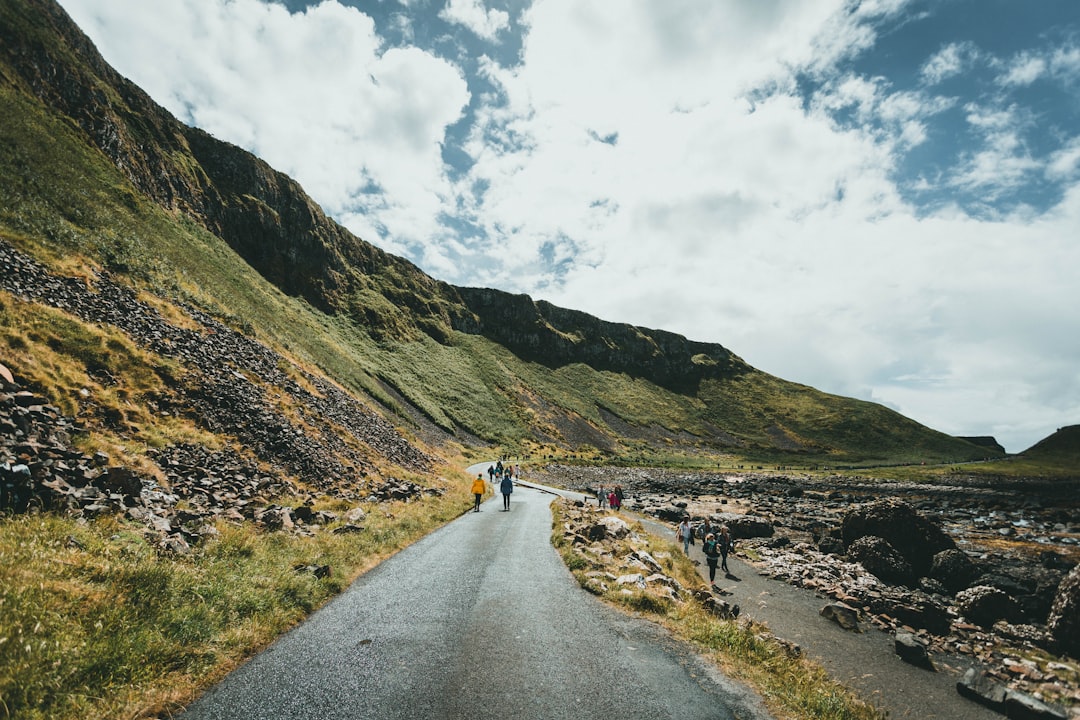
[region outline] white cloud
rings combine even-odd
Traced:
[[[1071,83],[1080,82],[1080,47],[1074,45],[1056,49],[1052,54],[1049,63],[1051,71],[1054,75]]]
[[[987,423],[995,402],[1022,386],[1025,395],[1008,404],[1016,419],[1036,415],[1043,401],[1034,388],[1054,381],[1073,358],[1073,348],[1052,346],[1020,317],[1048,319],[1050,327],[1080,329],[1070,310],[1080,294],[1057,270],[1080,259],[1065,238],[1076,234],[1075,214],[1038,226],[1020,217],[977,222],[951,207],[921,219],[899,199],[891,176],[898,148],[923,141],[926,120],[954,105],[956,101],[915,92],[892,92],[879,81],[853,76],[832,81],[808,111],[794,94],[783,92],[790,62],[810,63],[825,74],[818,52],[820,33],[835,31],[834,8],[802,6],[800,23],[775,22],[791,10],[779,3],[741,8],[746,17],[704,12],[683,25],[678,7],[660,19],[655,9],[623,8],[617,22],[586,4],[547,3],[533,8],[522,66],[514,69],[488,68],[510,101],[488,109],[485,126],[474,137],[475,175],[488,188],[480,214],[490,235],[504,239],[493,251],[516,289],[537,292],[536,249],[548,238],[573,238],[575,262],[558,282],[544,286],[543,297],[611,319],[672,330],[699,339],[722,342],[762,369],[832,391],[883,401],[938,428],[959,434],[1006,431],[1013,446],[1030,438],[1031,429]],[[969,105],[968,121],[986,140],[953,181],[992,194],[1039,169],[1019,138],[1028,118],[1016,109],[987,109]],[[828,116],[843,106],[883,125],[884,132],[838,127]],[[748,104],[745,93],[764,84],[778,91]],[[848,48],[867,42],[863,30],[848,28]],[[991,341],[952,339],[976,327]],[[489,135],[516,138],[494,152]],[[1076,393],[1055,423],[1077,411]],[[973,48],[956,46],[957,57],[973,58]],[[939,82],[949,73],[942,67],[926,76]],[[831,45],[830,57],[844,57],[844,45]],[[976,363],[983,352],[1001,363]],[[1031,284],[1042,284],[1042,298],[1030,293]],[[595,140],[617,134],[614,146]],[[970,403],[953,402],[967,392]],[[1033,349],[1018,355],[1015,345]]]
[[[245,147],[296,179],[331,213],[341,217],[366,239],[382,241],[399,252],[440,232],[439,217],[453,190],[444,176],[441,149],[446,127],[458,119],[470,96],[460,70],[416,48],[384,48],[370,17],[335,2],[324,2],[302,13],[290,13],[281,5],[253,0],[177,0],[149,3],[138,0],[112,0],[107,4],[83,0],[64,0],[64,6],[82,26],[96,36],[104,56],[175,114],[221,138]]]
[[[998,79],[999,83],[1006,86],[1026,86],[1031,84],[1047,73],[1048,69],[1048,62],[1041,56],[1028,52],[1019,54],[1008,63],[1006,70]]]
[[[1042,162],[1032,156],[1024,142],[1023,137],[1025,130],[1033,122],[1026,112],[1016,106],[1004,108],[985,107],[972,103],[965,107],[967,122],[978,132],[982,133],[984,142],[981,149],[965,155],[957,166],[950,181],[953,185],[967,189],[979,191],[989,200],[1020,186],[1033,174],[1042,171]]]
[[[461,25],[469,29],[478,36],[487,40],[495,40],[499,32],[505,30],[509,27],[509,14],[503,10],[486,9],[482,0],[448,0],[447,4],[439,13],[439,17],[450,23]]]
[[[1080,174],[1080,137],[1074,137],[1071,141],[1052,155],[1047,165],[1047,175],[1050,179],[1059,181],[1076,180]]]
[[[934,85],[963,73],[967,68],[972,59],[978,55],[978,51],[973,44],[965,42],[947,44],[925,62],[921,69],[921,75],[926,83]]]
[[[495,90],[479,99],[465,151],[474,162],[466,175],[450,181],[439,146],[471,97],[457,67],[415,48],[385,50],[369,17],[329,1],[299,16],[254,0],[176,0],[152,4],[131,0],[62,0],[115,64],[178,114],[231,141],[245,145],[299,179],[317,200],[354,231],[451,282],[525,292],[611,320],[661,328],[727,346],[759,368],[824,390],[881,401],[933,427],[956,434],[996,434],[1013,450],[1022,450],[1053,428],[1079,420],[1080,288],[1071,274],[1080,264],[1080,151],[1074,138],[1049,157],[1034,158],[1024,139],[1035,119],[1020,106],[999,106],[1001,97],[959,100],[934,96],[930,87],[966,73],[984,55],[971,43],[949,43],[923,64],[919,88],[899,92],[885,79],[837,73],[836,63],[874,45],[878,21],[907,9],[904,1],[784,0],[750,3],[628,1],[543,0],[522,15],[523,47],[515,66],[481,58],[480,70]],[[958,105],[981,142],[939,180],[992,198],[1035,176],[1063,183],[1063,202],[1041,216],[1029,212],[975,219],[951,204],[928,216],[903,202],[894,177],[905,151],[926,141],[928,124]],[[518,29],[479,2],[450,2],[442,17],[490,39]],[[1067,83],[1080,78],[1080,51],[1065,48],[1043,54],[1042,73]],[[999,76],[1016,86],[1038,68],[1017,61]],[[807,72],[823,88],[807,102],[795,79]]]

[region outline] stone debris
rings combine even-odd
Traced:
[[[0,264],[9,269],[0,275],[0,287],[24,300],[62,309],[89,323],[112,325],[149,350],[182,363],[186,373],[183,381],[176,380],[176,397],[154,399],[158,412],[191,416],[210,431],[232,436],[264,460],[278,464],[284,472],[313,487],[328,488],[357,482],[375,471],[375,457],[415,471],[429,471],[436,461],[401,436],[391,423],[325,379],[303,371],[266,346],[234,330],[196,308],[183,308],[198,325],[197,330],[172,325],[132,290],[113,281],[106,272],[97,276],[90,287],[85,280],[52,275],[40,264],[0,240]],[[274,396],[286,392],[304,412],[302,419],[289,418],[278,409]],[[344,437],[355,438],[366,450],[347,442]]]
[[[584,589],[600,596],[613,587],[627,593],[643,592],[676,603],[695,602],[718,617],[729,620],[738,619],[741,613],[739,605],[720,600],[708,587],[687,588],[668,574],[661,561],[670,557],[659,553],[655,556],[647,550],[645,538],[635,533],[629,523],[594,506],[568,500],[560,499],[565,518],[563,532],[566,539],[599,561],[615,561],[624,572],[617,576],[606,570],[592,570],[585,573]]]
[[[1053,601],[1047,622],[1051,634],[1060,645],[1062,650],[1076,657],[1080,657],[1080,564],[1072,569],[1061,583]]]
[[[1010,707],[1020,708],[1023,698],[1070,707],[1073,718],[1080,718],[1080,591],[1080,497],[1075,484],[996,483],[992,488],[963,478],[963,484],[933,486],[837,476],[818,478],[788,473],[715,473],[668,471],[653,468],[573,467],[551,464],[533,471],[550,483],[585,492],[600,486],[622,485],[626,496],[623,506],[674,526],[687,513],[695,525],[708,517],[713,524],[732,524],[736,517],[752,517],[754,527],[767,522],[773,531],[741,537],[735,549],[749,562],[746,552],[753,550],[760,574],[804,588],[858,611],[863,621],[897,637],[910,636],[931,657],[949,658],[948,663],[968,661],[1014,697]],[[918,651],[904,640],[898,650],[917,658]],[[1001,543],[1003,529],[1011,530],[1007,546]],[[1004,713],[1004,694],[997,703]],[[860,548],[875,550],[861,555]]]
[[[85,420],[66,416],[44,395],[20,384],[19,369],[8,361],[0,375],[0,511],[21,512],[51,510],[73,513],[87,519],[117,513],[143,526],[161,552],[181,555],[215,533],[215,521],[253,522],[267,529],[309,534],[338,519],[334,514],[312,509],[318,501],[337,500],[354,505],[345,527],[358,528],[364,512],[358,504],[418,500],[444,490],[376,473],[376,462],[416,472],[429,472],[436,461],[403,437],[387,420],[323,378],[305,372],[265,346],[193,308],[185,308],[196,329],[169,324],[158,311],[104,273],[88,281],[54,275],[0,239],[0,287],[27,302],[39,303],[63,310],[87,322],[117,327],[145,349],[180,363],[184,371],[166,379],[169,392],[142,399],[151,410],[164,417],[183,416],[237,444],[214,450],[192,444],[180,444],[146,452],[161,473],[154,476],[119,465],[104,453],[84,454],[73,443],[97,422],[123,432],[123,419],[102,413],[88,388],[74,398]],[[89,369],[100,383],[116,383],[104,369]],[[274,505],[275,498],[301,498],[297,506]],[[298,410],[289,415],[281,409],[285,395]]]

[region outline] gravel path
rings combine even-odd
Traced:
[[[402,551],[359,579],[344,593],[212,689],[181,716],[187,720],[278,718],[332,720],[348,718],[562,718],[578,720],[590,718],[768,718],[756,695],[732,683],[657,626],[613,610],[581,590],[551,545],[550,494],[520,486],[513,494],[511,512],[502,512],[499,496]]]
[[[832,601],[810,591],[759,575],[752,565],[735,557],[729,557],[729,567],[736,579],[719,579],[718,587],[733,594],[723,599],[741,606],[743,614],[765,624],[776,635],[799,645],[807,655],[818,662],[835,678],[857,691],[863,699],[888,712],[889,719],[914,718],[922,720],[1001,720],[1002,716],[958,695],[955,682],[968,666],[968,661],[940,656],[933,657],[938,672],[921,669],[904,662],[895,655],[893,637],[864,622],[862,633],[848,632],[819,614],[822,607]],[[649,530],[674,539],[674,529],[650,519],[641,519]],[[708,571],[699,541],[690,551],[691,558],[699,561],[703,579]]]

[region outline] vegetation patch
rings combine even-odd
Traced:
[[[111,516],[87,523],[50,514],[0,517],[0,717],[51,720],[94,718],[150,718],[176,710],[346,587],[358,575],[463,512],[472,502],[462,489],[420,502],[383,504],[369,508],[362,532],[334,534],[335,523],[310,536],[260,530],[249,524],[217,523],[218,536],[181,557],[165,554],[148,542],[141,528]]]
[[[615,606],[660,623],[676,637],[694,645],[701,654],[716,663],[726,674],[751,686],[778,717],[823,720],[880,720],[884,716],[841,684],[831,679],[822,667],[801,656],[790,645],[770,634],[765,626],[737,615],[737,610],[713,598],[691,561],[671,542],[648,534],[640,523],[626,524],[625,533],[618,522],[607,520],[619,515],[563,499],[554,501],[552,542],[581,586]]]

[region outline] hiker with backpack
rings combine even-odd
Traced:
[[[512,475],[507,471],[503,476],[500,486],[500,492],[502,493],[503,501],[503,511],[510,511],[510,496],[513,491],[513,482]]]
[[[718,563],[721,553],[716,536],[712,533],[708,533],[705,538],[702,547],[703,552],[705,556],[709,570],[709,578],[711,586],[715,589],[715,577]]]

